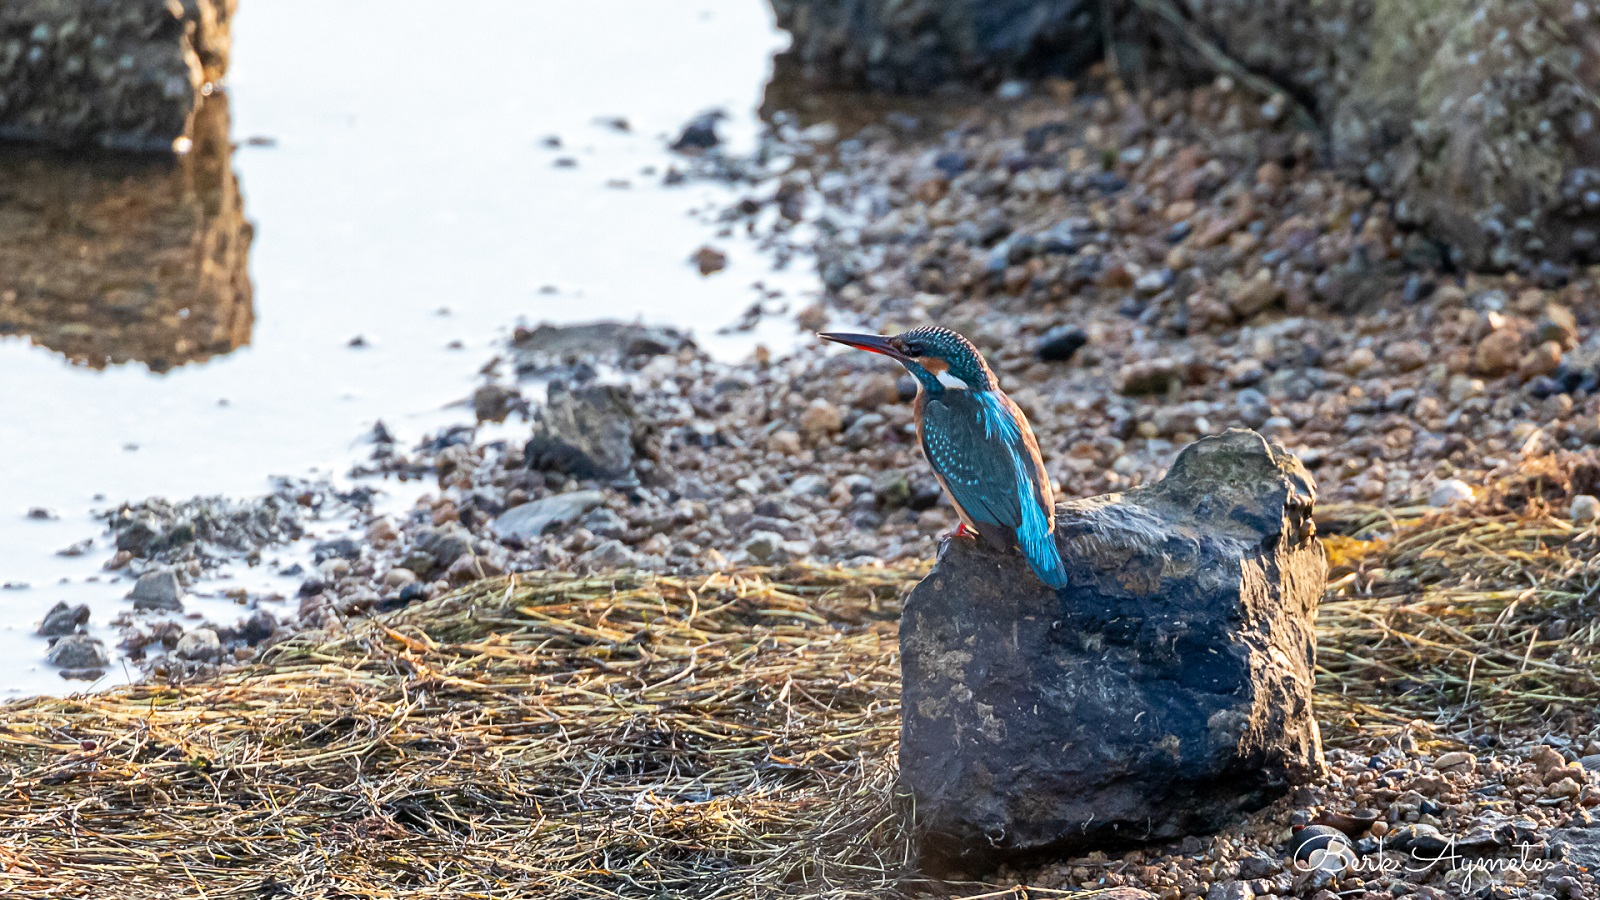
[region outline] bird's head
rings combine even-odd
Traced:
[[[974,390],[991,390],[995,387],[993,376],[982,356],[967,338],[951,330],[935,326],[924,326],[893,336],[840,333],[819,333],[822,339],[891,357],[899,362],[928,389],[935,390],[952,387]]]

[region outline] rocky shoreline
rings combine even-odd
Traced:
[[[1156,479],[1186,442],[1234,426],[1257,429],[1302,458],[1318,480],[1324,502],[1359,501],[1391,506],[1468,502],[1505,477],[1541,459],[1565,475],[1541,500],[1580,518],[1595,516],[1600,469],[1591,462],[1600,437],[1600,294],[1594,269],[1543,266],[1535,277],[1459,273],[1427,238],[1395,225],[1387,204],[1320,165],[1309,140],[1227,82],[1159,96],[1092,80],[1042,84],[1031,99],[957,102],[918,116],[890,111],[846,138],[831,124],[778,116],[756,155],[737,158],[697,146],[667,181],[715,177],[746,189],[724,221],[755,232],[779,261],[814,256],[829,297],[793,314],[802,332],[842,320],[889,332],[936,321],[972,337],[1033,423],[1049,468],[1068,499],[1127,489]],[[481,422],[532,419],[527,441],[479,440],[464,426],[403,449],[380,427],[358,478],[426,479],[437,486],[406,514],[363,521],[366,538],[316,549],[316,566],[275,618],[315,625],[420,599],[486,575],[546,568],[583,571],[629,568],[689,574],[800,559],[863,564],[926,560],[954,520],[916,446],[907,381],[873,358],[833,354],[802,339],[792,354],[715,362],[672,329],[604,325],[519,331],[470,403]],[[136,555],[121,560],[140,572],[162,561]]]

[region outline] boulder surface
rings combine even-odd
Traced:
[[[1058,596],[1035,579],[1021,557],[962,538],[946,541],[935,568],[908,597],[900,630],[903,676],[901,776],[926,869],[977,872],[1003,861],[1211,832],[1323,771],[1318,730],[1311,708],[1315,610],[1326,579],[1326,561],[1312,524],[1315,484],[1298,460],[1252,431],[1233,430],[1188,446],[1162,481],[1140,489],[1057,505],[1057,539],[1071,584]]]

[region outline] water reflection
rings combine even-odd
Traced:
[[[0,149],[0,335],[23,335],[79,364],[96,368],[138,361],[156,372],[225,354],[249,342],[254,318],[247,262],[253,229],[244,217],[239,184],[232,168],[227,97],[216,93],[197,112],[191,151],[180,159],[60,154],[27,147]]]

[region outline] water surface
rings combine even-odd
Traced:
[[[270,475],[342,474],[360,453],[359,437],[380,418],[404,441],[468,416],[458,406],[514,324],[610,317],[687,325],[713,353],[738,358],[757,340],[787,341],[792,327],[773,321],[752,335],[716,335],[755,299],[758,280],[798,300],[816,287],[806,265],[773,274],[747,242],[718,235],[711,214],[733,196],[716,185],[663,186],[668,140],[693,115],[716,106],[732,113],[723,130],[737,146],[751,144],[771,54],[785,43],[764,4],[749,0],[589,0],[583,4],[482,0],[442,6],[405,0],[267,0],[242,4],[234,25],[235,54],[223,104],[210,104],[191,158],[175,162],[65,160],[7,149],[0,195],[27,202],[0,203],[0,227],[31,235],[25,292],[21,265],[0,272],[0,305],[15,290],[0,355],[0,580],[14,587],[0,592],[0,689],[14,693],[70,690],[43,661],[46,644],[31,631],[56,600],[90,601],[96,634],[115,644],[107,625],[130,585],[98,571],[112,551],[103,539],[79,559],[53,553],[100,531],[92,511],[148,496],[253,495],[266,491]],[[703,278],[686,258],[705,242],[729,252],[729,270]],[[191,605],[207,615],[237,616],[219,599]],[[57,520],[29,519],[30,508],[51,509]],[[266,575],[241,571],[239,583],[254,584]]]

